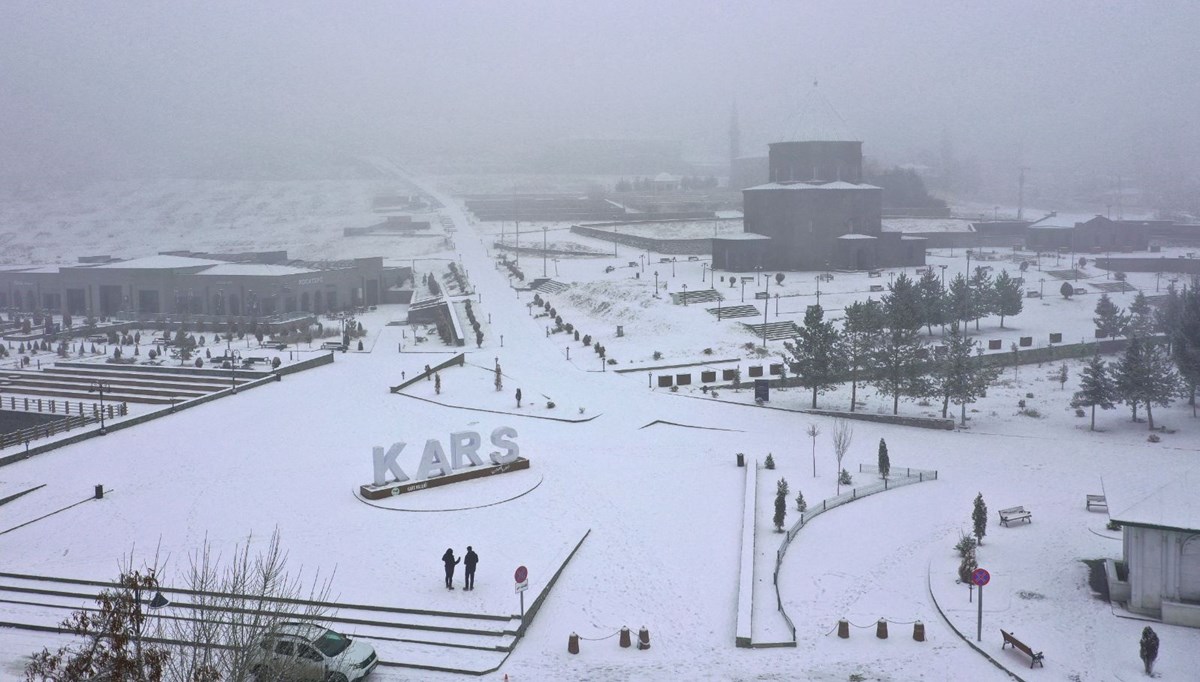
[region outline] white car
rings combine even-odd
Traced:
[[[293,680],[305,682],[355,682],[364,678],[378,665],[378,658],[372,646],[321,626],[309,623],[285,622],[277,625],[261,639],[253,653],[254,662],[251,668],[257,680]]]

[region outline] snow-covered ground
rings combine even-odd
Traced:
[[[226,555],[252,531],[257,543],[278,526],[294,567],[335,573],[334,594],[341,601],[510,615],[519,608],[510,580],[514,567],[528,565],[535,589],[561,551],[591,530],[523,640],[493,680],[1006,680],[1000,671],[955,635],[940,618],[930,593],[961,632],[974,634],[974,606],[955,582],[955,540],[970,525],[971,502],[978,492],[991,509],[979,565],[991,570],[981,648],[1019,675],[1057,680],[1134,680],[1138,676],[1137,637],[1144,623],[1123,618],[1089,591],[1086,560],[1120,557],[1120,546],[1104,528],[1106,515],[1083,510],[1086,493],[1100,493],[1102,476],[1146,484],[1196,465],[1200,424],[1183,404],[1154,412],[1167,429],[1160,443],[1147,442],[1146,424],[1130,422],[1127,409],[1098,414],[1096,432],[1068,406],[1080,365],[1070,362],[1065,389],[1048,376],[1057,366],[1020,366],[968,411],[968,428],[949,432],[857,422],[844,467],[874,464],[879,440],[886,438],[893,466],[938,470],[940,478],[862,499],[818,517],[795,538],[782,565],[779,594],[797,629],[797,648],[738,650],[734,645],[744,470],[736,468],[735,452],[761,460],[771,452],[779,468],[760,472],[760,495],[770,496],[778,476],[813,504],[834,495],[833,419],[754,405],[750,391],[721,390],[719,397],[648,388],[646,372],[611,371],[739,357],[743,365],[765,362],[743,346],[756,340],[736,320],[718,320],[700,307],[671,305],[668,293],[710,285],[702,260],[662,263],[619,245],[616,258],[547,259],[547,272],[568,290],[548,296],[566,321],[594,336],[618,362],[606,371],[592,351],[560,334],[547,336],[545,318],[532,318],[530,293],[511,289],[486,252],[500,231],[497,223],[472,224],[446,196],[461,259],[480,297],[476,313],[491,317],[483,349],[409,345],[408,327],[386,325],[403,319],[404,309],[385,305],[361,319],[368,332],[366,351],[335,355],[335,363],[0,469],[0,481],[48,485],[0,509],[0,532],[88,496],[97,482],[113,491],[104,498],[0,536],[0,571],[112,579],[122,554],[170,556],[169,575],[206,539]],[[371,479],[371,447],[409,442],[400,463],[411,473],[424,440],[511,425],[531,469],[495,486],[485,479],[430,492],[426,508],[461,508],[499,501],[539,482],[534,490],[508,503],[450,512],[413,512],[367,505],[353,493]],[[1047,277],[1047,295],[1004,323],[982,321],[979,339],[1034,337],[1039,347],[1060,331],[1068,341],[1089,336],[1096,293],[1069,300],[1056,296],[1058,280]],[[1161,639],[1161,679],[1193,679],[1200,668],[1200,631],[1154,624]],[[783,284],[771,280],[768,320],[802,318],[805,306],[817,300],[814,273],[785,273]],[[445,591],[438,558],[447,546],[461,554],[469,543],[481,554],[477,591]],[[874,278],[850,272],[821,283],[821,303],[833,316],[891,274]],[[0,678],[19,677],[22,655],[60,640],[0,629]],[[613,639],[583,642],[580,655],[566,653],[567,636],[606,637],[623,625],[650,629],[653,648],[621,650]],[[424,381],[393,395],[388,388],[464,350],[467,364],[441,371],[442,393]],[[1046,654],[1046,668],[1028,674],[1025,656],[1001,650],[1002,626]],[[290,226],[247,226],[245,240],[299,250]],[[886,642],[855,628],[849,641],[831,633],[840,617],[862,626],[883,617],[895,622]],[[357,194],[327,219],[339,228],[369,218],[369,193]],[[999,528],[994,510],[1018,504],[1033,510],[1033,524]],[[773,392],[769,407],[806,408],[811,394],[795,389]],[[449,675],[379,668],[371,677],[382,680],[448,679]],[[966,269],[965,253],[934,252],[930,264],[947,264],[946,278]],[[890,403],[872,388],[859,388],[864,412],[890,412]],[[938,406],[901,401],[901,414],[939,415]],[[848,388],[818,398],[823,408],[848,406]],[[559,231],[553,236],[611,252],[612,245]],[[778,544],[768,517],[759,518],[758,543]],[[717,282],[728,304],[740,304],[740,285]],[[93,248],[120,255],[130,232]],[[521,256],[527,277],[541,276],[541,258]],[[912,641],[910,624],[921,619],[927,627],[927,642]],[[1153,292],[1154,275],[1130,274],[1130,283]],[[816,440],[817,477],[812,475],[811,423],[822,431]],[[754,606],[756,619],[774,612],[774,596]],[[662,298],[654,298],[654,270],[669,287]],[[503,390],[494,390],[494,363],[503,367]]]

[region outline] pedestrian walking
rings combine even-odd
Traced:
[[[455,566],[459,563],[460,559],[455,559],[452,548],[448,548],[442,558],[445,569],[445,580],[446,588],[453,590],[453,577]]]
[[[474,590],[474,582],[476,567],[478,560],[478,555],[474,552],[472,547],[468,546],[464,559],[465,573],[465,590]]]
[[[520,388],[517,388],[516,391],[515,396],[518,408],[521,408],[522,393]]]

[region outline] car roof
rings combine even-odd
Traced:
[[[279,634],[293,635],[299,637],[312,641],[316,640],[325,634],[328,629],[312,623],[292,622],[281,622],[274,627],[274,631]]]

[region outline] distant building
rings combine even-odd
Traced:
[[[1200,494],[1200,470],[1194,469],[1156,487],[1140,489],[1124,485],[1105,485],[1109,518],[1122,526],[1124,575],[1115,565],[1107,565],[1111,600],[1125,603],[1130,612],[1161,618],[1164,623],[1200,627]]]
[[[1028,248],[1040,250],[1070,250],[1075,252],[1142,251],[1148,250],[1152,223],[1148,221],[1115,221],[1099,215],[1067,214],[1050,213],[1050,215],[1029,225],[1026,231],[1026,244]]]
[[[259,254],[199,254],[183,251],[124,260],[81,259],[80,264],[67,266],[6,266],[0,270],[0,307],[26,312],[41,311],[64,315],[130,317],[161,315],[204,315],[218,317],[265,317],[282,313],[302,312],[321,313],[350,307],[388,302],[389,291],[411,277],[411,267],[386,267],[381,256],[338,261],[313,261],[287,260],[285,252],[266,252]]]
[[[844,269],[867,269],[924,264],[925,239],[881,230],[882,189],[862,182],[862,142],[854,139],[832,107],[814,88],[802,114],[794,141],[769,144],[768,182],[743,190],[744,230],[760,238],[714,240],[714,268],[741,271],[761,267],[795,270]],[[770,238],[768,245],[761,237]]]

